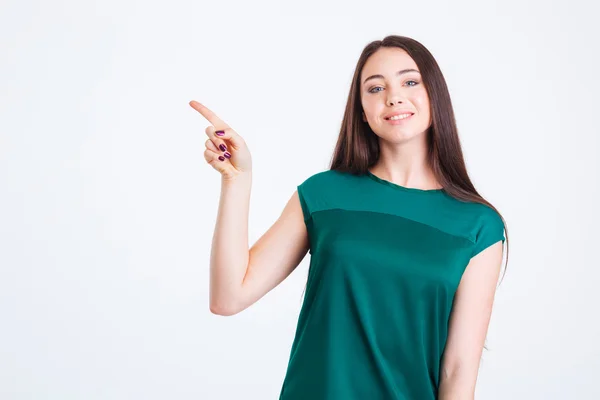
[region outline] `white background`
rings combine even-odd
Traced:
[[[277,399],[284,376],[305,285],[309,254],[289,278],[246,311],[230,318],[210,314],[208,303],[209,252],[219,196],[220,175],[203,160],[206,120],[187,104],[194,98],[210,107],[246,139],[255,161],[249,224],[251,245],[273,224],[297,185],[311,175],[328,168],[356,61],[365,44],[390,34],[410,36],[424,44],[435,56],[448,82],[469,172],[477,188],[506,217],[511,248],[507,273],[499,288],[477,384],[476,399],[600,399],[600,361],[598,219],[599,189],[598,54],[600,31],[593,10],[582,1],[558,2],[299,2],[294,5],[192,1],[2,1],[0,12],[0,399]]]

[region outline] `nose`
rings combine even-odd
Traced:
[[[396,92],[392,92],[390,89],[388,96],[386,100],[386,104],[390,106],[394,106],[396,104],[400,104],[402,103],[401,96]]]

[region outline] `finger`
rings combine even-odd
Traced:
[[[206,148],[216,153],[220,153],[220,151],[215,144],[211,139],[207,139],[205,143]]]
[[[222,149],[218,147],[215,144],[211,139],[208,139],[205,143],[206,148],[212,151],[218,155],[222,155],[225,158],[231,158],[231,154],[228,150],[225,144],[221,144],[224,146],[225,150]]]
[[[228,160],[225,157],[208,149],[207,148],[204,152],[204,157],[207,162],[208,163],[212,165],[216,168],[222,168],[221,163],[224,163]]]
[[[206,133],[217,149],[216,151],[220,153],[221,153],[225,152],[229,150],[227,144],[220,136],[216,135],[215,131],[216,131],[214,127],[212,126],[208,126],[205,130]]]
[[[229,128],[229,126],[222,120],[212,111],[202,104],[194,100],[188,102],[190,106],[196,110],[202,115],[213,125],[218,129]]]
[[[231,128],[217,129],[212,126],[208,126],[205,131],[207,135],[211,138],[217,147],[224,143],[226,147],[228,147],[226,141],[229,143],[234,150],[238,150],[242,148],[245,144],[244,139]]]

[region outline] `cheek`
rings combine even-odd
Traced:
[[[429,110],[429,100],[426,92],[424,91],[414,97],[413,102],[419,109],[420,113],[428,112]]]
[[[363,110],[368,119],[371,120],[375,119],[378,114],[378,107],[376,103],[372,101],[363,101],[362,104]]]
[[[370,117],[370,119],[374,120],[378,118],[383,112],[383,109],[386,107],[381,104],[381,100],[377,100],[373,99],[372,101],[367,101],[363,106],[366,112]]]
[[[413,101],[420,115],[420,119],[421,119],[430,127],[431,121],[430,104],[427,92],[424,90],[416,96]]]

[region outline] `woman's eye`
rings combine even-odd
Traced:
[[[374,89],[384,89],[381,87],[374,87],[368,90],[369,93],[373,93],[380,92]],[[412,85],[408,85],[408,86],[413,87],[419,84],[417,83],[419,82],[412,80],[410,80],[406,82],[406,84],[413,83]]]

